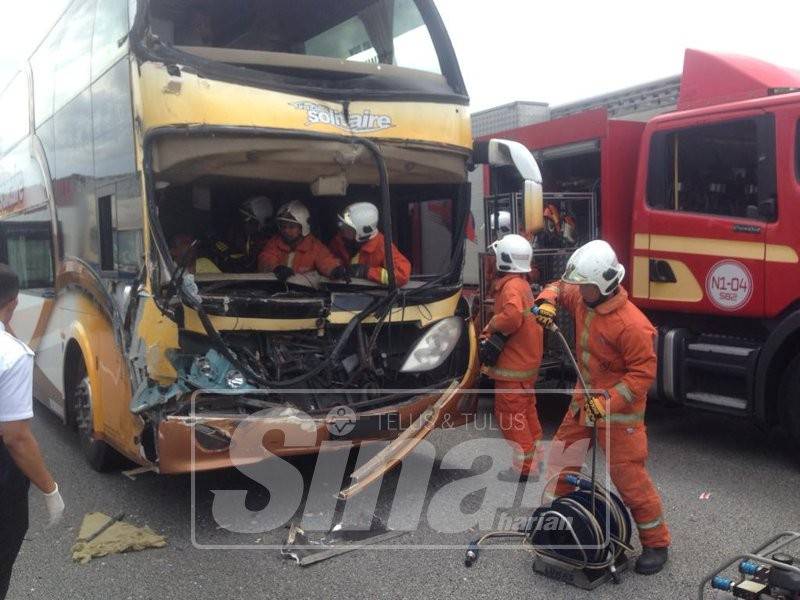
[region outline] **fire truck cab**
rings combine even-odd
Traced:
[[[597,235],[613,244],[630,275],[624,283],[632,297],[658,327],[659,374],[653,395],[663,400],[747,417],[762,425],[783,425],[800,442],[800,229],[800,73],[748,58],[687,50],[676,109],[643,122],[613,119],[603,107],[502,133],[503,137],[520,141],[536,154],[544,176],[545,200],[560,216],[558,245],[562,253]],[[534,248],[542,282],[559,276],[558,264],[546,265],[545,248]],[[594,222],[564,222],[564,215],[588,215]]]

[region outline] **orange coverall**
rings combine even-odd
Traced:
[[[543,435],[537,412],[534,386],[543,354],[543,332],[530,311],[535,301],[525,274],[507,274],[494,281],[494,315],[483,331],[483,336],[489,336],[496,331],[509,336],[495,366],[483,366],[481,371],[495,381],[495,392],[494,415],[507,441],[519,447],[514,456],[513,466],[523,474],[529,474],[538,464],[536,457],[537,444]]]
[[[364,243],[356,254],[352,256],[342,235],[338,233],[330,242],[330,251],[345,264],[360,264],[368,267],[367,278],[371,281],[385,285],[389,283],[388,273],[386,269],[385,240],[383,234],[379,233],[375,237]],[[392,252],[396,284],[399,288],[409,282],[412,267],[407,259],[392,243]]]
[[[280,235],[273,236],[265,245],[258,258],[258,265],[259,271],[271,271],[281,265],[289,267],[297,274],[302,274],[315,270],[327,277],[336,267],[341,266],[341,262],[331,254],[327,247],[314,236],[310,234],[303,238],[295,248],[291,248]]]
[[[654,344],[655,329],[645,315],[629,301],[627,293],[621,286],[617,294],[593,309],[583,302],[578,286],[561,282],[548,285],[538,298],[567,309],[574,318],[576,326],[576,358],[589,390],[606,390],[610,397],[606,417],[598,422],[598,440],[609,462],[610,476],[623,501],[629,508],[637,525],[642,546],[658,548],[670,546],[670,534],[664,519],[661,500],[645,466],[648,453],[646,429],[644,419],[647,393],[655,378],[657,365]],[[562,441],[566,448],[577,442],[591,437],[591,422],[585,411],[585,396],[578,382],[569,409],[556,434],[554,442]],[[580,465],[571,465],[564,470],[580,470]],[[563,487],[557,493],[567,492]],[[610,447],[605,446],[610,438]]]

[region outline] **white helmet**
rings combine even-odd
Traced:
[[[339,217],[340,224],[352,228],[355,232],[357,242],[364,242],[374,238],[378,233],[378,229],[379,213],[377,207],[370,203],[366,202],[360,202],[349,205]]]
[[[576,284],[593,284],[597,286],[602,295],[609,295],[618,287],[625,275],[625,269],[619,262],[613,249],[608,243],[602,240],[594,240],[581,247],[573,253],[568,262],[562,278],[564,282]]]
[[[305,205],[297,199],[283,205],[277,213],[277,220],[301,225],[303,237],[309,235],[310,231],[310,227],[309,223],[310,215],[309,211]]]
[[[272,201],[268,198],[264,196],[255,196],[245,201],[239,208],[240,213],[247,219],[251,219],[257,221],[260,228],[264,227],[269,219],[273,216],[274,211]]]
[[[490,247],[494,252],[496,257],[496,267],[497,271],[510,273],[529,273],[531,269],[532,248],[530,244],[523,236],[516,234],[508,234],[501,239],[493,243]]]
[[[507,211],[498,211],[500,212],[490,214],[490,229],[496,230],[499,238],[512,232],[511,213]]]

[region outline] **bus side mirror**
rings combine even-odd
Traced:
[[[542,184],[526,179],[524,193],[524,227],[527,234],[534,234],[544,230],[544,204]]]
[[[499,139],[475,142],[473,150],[473,163],[478,164],[486,164],[492,167],[513,167],[524,182],[523,198],[524,202],[524,228],[527,233],[536,233],[542,230],[544,226],[544,205],[541,173],[538,164],[529,150],[519,142]]]

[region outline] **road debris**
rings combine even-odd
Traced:
[[[112,518],[103,513],[88,513],[84,518],[78,536],[77,542],[72,548],[72,559],[81,564],[87,564],[91,559],[119,553],[144,550],[150,548],[161,548],[166,546],[166,537],[157,534],[148,527],[139,528],[122,521],[124,513]]]
[[[135,481],[138,475],[141,475],[146,473],[157,472],[152,466],[142,466],[121,472],[124,476],[133,481]]]
[[[407,531],[394,531],[388,530],[381,524],[367,531],[359,530],[354,531],[342,529],[341,522],[317,539],[312,538],[302,529],[295,524],[291,525],[287,538],[281,551],[282,557],[294,559],[300,567],[304,567],[371,545],[381,544],[407,533]]]

